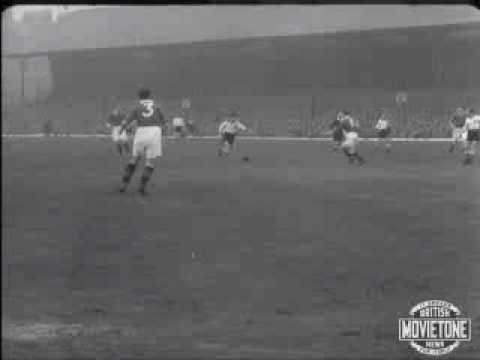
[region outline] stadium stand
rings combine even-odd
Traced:
[[[57,51],[37,52],[18,28],[7,39],[17,39],[23,46],[16,46],[17,53],[10,51],[2,68],[3,88],[3,133],[20,133],[41,132],[47,121],[57,133],[94,133],[102,131],[107,114],[116,105],[130,106],[139,84],[147,84],[153,88],[168,117],[178,114],[182,97],[189,97],[192,102],[191,115],[202,135],[215,134],[219,113],[224,109],[237,109],[257,135],[320,136],[340,108],[350,109],[360,121],[366,136],[370,135],[378,108],[385,108],[393,117],[396,136],[446,136],[449,132],[447,120],[452,110],[459,106],[476,107],[480,106],[480,73],[476,70],[480,59],[480,23],[475,23],[382,30],[349,31],[340,33],[250,38],[155,45],[151,36],[146,39],[130,39],[135,46],[114,43],[108,48],[87,49],[87,45],[95,42],[90,31],[83,37],[77,37],[79,49],[61,49],[62,39],[53,40],[45,34],[61,27],[63,36],[73,29],[82,34],[80,27],[88,18],[95,26],[106,14],[104,9],[89,17],[85,11],[66,16],[55,24],[43,25],[39,37],[51,43],[43,45],[57,47]],[[395,97],[400,90],[409,96],[405,104],[396,104]],[[109,41],[102,34],[102,41]]]

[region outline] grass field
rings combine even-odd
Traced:
[[[332,152],[329,143],[243,141],[230,159],[216,157],[215,142],[204,140],[169,143],[156,169],[147,199],[131,191],[123,196],[116,192],[122,167],[108,139],[3,139],[2,214],[2,353],[7,358],[177,358],[182,357],[225,358],[346,358],[406,359],[421,358],[407,343],[398,342],[398,320],[420,301],[431,299],[449,300],[472,319],[472,340],[443,358],[480,358],[480,165],[464,167],[459,156],[448,155],[446,143],[396,143],[390,156],[374,151],[371,143],[360,144],[368,163],[363,167],[349,166],[341,154]],[[251,162],[239,161],[245,153],[251,156]]]

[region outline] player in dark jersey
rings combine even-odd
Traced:
[[[344,139],[344,134],[342,130],[341,123],[342,120],[344,116],[345,116],[344,111],[339,111],[334,121],[329,126],[330,130],[329,132],[332,136],[332,140],[334,143],[333,151],[338,151],[342,142]]]
[[[165,126],[165,119],[163,114],[160,109],[152,99],[150,90],[146,88],[141,88],[138,93],[139,99],[139,103],[127,117],[122,124],[122,128],[125,128],[135,121],[137,128],[133,142],[132,158],[126,167],[122,180],[122,185],[119,192],[125,192],[141,157],[145,157],[145,165],[140,184],[139,191],[142,195],[146,194],[145,188],[151,177],[154,170],[153,160],[158,157],[162,156],[162,127]]]
[[[456,112],[453,115],[449,123],[452,130],[452,144],[450,145],[449,152],[452,153],[459,148],[461,143],[465,149],[466,143],[466,136],[465,123],[468,113],[462,108],[457,108]]]

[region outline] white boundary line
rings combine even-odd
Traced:
[[[33,134],[2,134],[2,138],[75,138],[109,138],[111,135],[99,134],[60,134],[48,136],[41,133],[37,133]],[[315,142],[331,141],[331,138],[320,138],[298,137],[271,137],[251,136],[239,137],[240,140],[269,141]],[[452,140],[449,138],[392,138],[389,140],[396,142],[448,142]],[[218,136],[196,136],[187,138],[196,140],[207,139],[211,140],[218,139]],[[361,138],[362,141],[378,141],[381,139],[375,138]],[[174,139],[174,136],[166,136],[167,139]]]

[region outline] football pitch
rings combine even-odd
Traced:
[[[157,166],[146,198],[136,195],[137,173],[127,194],[116,193],[123,168],[110,140],[97,138],[2,139],[2,292],[2,354],[7,358],[221,358],[345,358],[412,359],[421,357],[406,343],[398,341],[398,318],[407,316],[410,309],[420,301],[435,299],[450,301],[472,320],[472,340],[443,358],[480,359],[480,162],[468,167],[461,164],[461,156],[448,154],[447,143],[395,143],[391,154],[375,151],[372,143],[362,142],[360,149],[368,163],[362,167],[348,164],[342,153],[334,153],[329,142],[279,142],[243,140],[231,158],[217,158],[215,140],[169,141]],[[247,154],[252,161],[240,161]]]

